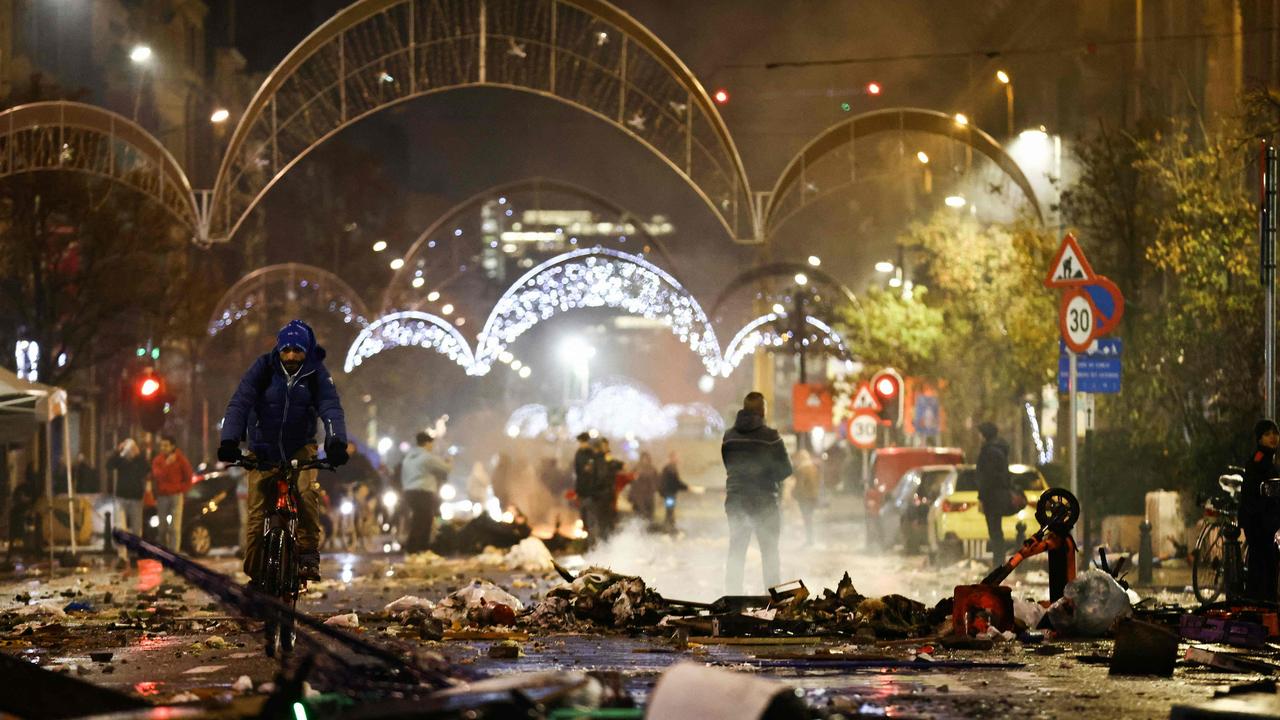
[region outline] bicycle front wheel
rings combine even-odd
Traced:
[[[273,528],[267,535],[265,561],[262,575],[265,592],[292,607],[296,601],[297,591],[297,560],[293,545],[293,540],[283,528]],[[293,644],[293,624],[290,618],[273,616],[268,619],[264,628],[267,657],[276,657],[278,653],[289,653]]]
[[[1225,544],[1218,525],[1209,523],[1201,530],[1192,554],[1192,584],[1195,596],[1200,603],[1207,604],[1214,602],[1224,594],[1226,581],[1225,570]]]

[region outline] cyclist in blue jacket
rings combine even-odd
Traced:
[[[223,416],[218,460],[232,463],[242,458],[240,443],[247,436],[251,455],[259,462],[278,463],[286,459],[311,460],[317,456],[316,422],[324,423],[326,459],[336,467],[348,461],[344,413],[332,378],[323,363],[325,352],[316,342],[313,330],[301,320],[293,320],[279,331],[275,349],[259,357],[244,375]],[[324,536],[320,524],[320,495],[316,469],[301,472],[297,481],[301,502],[296,536],[301,578],[319,580],[319,548]],[[258,573],[266,511],[265,498],[275,496],[275,487],[266,487],[273,472],[255,471],[248,472],[248,518],[245,524],[244,569],[252,580]]]

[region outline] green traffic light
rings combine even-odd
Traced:
[[[139,357],[143,357],[146,353],[146,349],[142,347],[138,347],[136,351],[136,355]]]
[[[158,359],[160,356],[160,350],[158,347],[151,350],[151,355],[152,359]]]
[[[847,112],[851,111],[851,104],[847,102],[842,102],[841,107],[842,111]]]

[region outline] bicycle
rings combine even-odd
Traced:
[[[1222,596],[1232,599],[1242,596],[1247,543],[1243,539],[1238,519],[1239,511],[1239,493],[1242,482],[1242,467],[1228,466],[1228,473],[1218,477],[1218,488],[1202,499],[1204,510],[1204,523],[1192,552],[1191,563],[1193,591],[1198,601],[1205,605],[1212,603]]]
[[[313,469],[333,470],[334,466],[326,461],[317,459],[300,462],[296,459],[280,463],[261,463],[246,459],[229,464],[263,472],[278,471],[275,475],[264,478],[263,483],[275,479],[275,505],[263,520],[263,549],[257,579],[260,584],[258,589],[296,610],[297,600],[307,583],[299,575],[299,561],[296,543],[296,536],[301,499],[296,480],[302,471]],[[293,650],[295,639],[293,620],[286,617],[267,619],[264,629],[266,656],[274,658],[277,654],[286,655]]]

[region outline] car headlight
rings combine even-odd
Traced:
[[[398,494],[392,490],[388,490],[383,493],[381,500],[384,507],[389,511],[393,511],[398,503]]]
[[[353,514],[354,510],[354,504],[349,500],[343,500],[340,506],[340,513],[343,515],[349,515]]]

